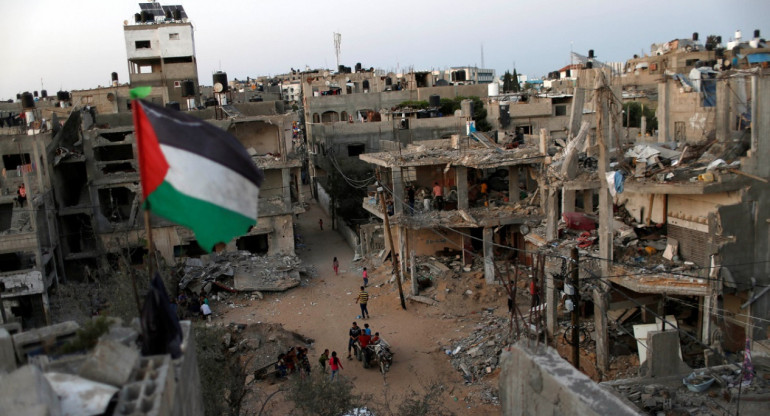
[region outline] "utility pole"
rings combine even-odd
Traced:
[[[383,188],[380,184],[379,170],[377,174],[378,184],[377,190],[381,204],[384,220],[385,229],[390,246],[393,271],[396,277],[402,309],[406,310],[405,300],[403,292],[400,273],[400,269],[396,260],[396,253],[394,249],[393,241],[389,223],[389,217],[383,194]]]
[[[579,282],[579,270],[578,266],[579,262],[579,253],[577,247],[573,247],[570,254],[572,268],[570,281],[573,292],[572,298],[573,304],[571,314],[572,337],[571,342],[573,349],[573,364],[578,371],[579,369],[579,321],[578,306],[580,301]]]

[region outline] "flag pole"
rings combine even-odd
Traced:
[[[150,217],[149,204],[145,202],[145,210],[144,215],[145,229],[147,237],[148,263],[148,273],[150,281],[153,277],[154,273],[154,265],[155,255],[153,247],[152,232]]]

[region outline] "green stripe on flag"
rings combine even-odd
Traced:
[[[165,180],[149,195],[145,204],[145,210],[148,204],[151,212],[161,217],[169,219],[178,224],[192,229],[201,248],[210,252],[219,242],[228,243],[235,237],[246,234],[250,226],[256,225],[256,219],[245,216],[209,202],[194,198],[180,192]]]
[[[151,93],[152,89],[150,86],[140,86],[142,87],[137,87],[129,90],[131,100],[144,98],[146,97]]]

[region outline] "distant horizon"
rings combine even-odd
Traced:
[[[199,85],[211,84],[211,74],[222,69],[231,80],[271,76],[305,68],[337,70],[332,33],[341,33],[341,63],[352,68],[359,61],[363,67],[403,73],[408,68],[427,71],[462,66],[493,68],[498,78],[512,69],[535,80],[570,63],[570,51],[585,55],[592,48],[601,62],[625,62],[636,54],[650,54],[650,44],[691,37],[697,31],[702,43],[709,34],[721,35],[725,44],[739,28],[748,39],[756,28],[765,34],[770,2],[763,0],[747,0],[738,5],[712,0],[666,2],[655,0],[640,4],[603,0],[595,0],[590,3],[560,1],[545,7],[536,4],[489,0],[470,10],[465,2],[448,0],[438,5],[421,2],[396,1],[379,8],[351,8],[349,4],[338,1],[317,2],[304,0],[295,2],[231,0],[219,3],[202,0],[175,1],[161,5],[183,4],[194,30]],[[76,13],[71,4],[53,0],[35,0],[28,2],[6,2],[0,23],[0,35],[8,41],[1,44],[0,101],[15,100],[17,93],[47,90],[49,96],[60,90],[81,90],[111,85],[111,72],[118,72],[120,84],[129,82],[122,22],[131,22],[140,8],[135,0],[102,1],[80,0]]]

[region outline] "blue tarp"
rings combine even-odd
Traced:
[[[701,82],[702,106],[705,107],[716,107],[716,79],[702,79]]]
[[[753,54],[747,55],[748,62],[751,64],[757,63],[770,62],[770,53],[755,53]]]

